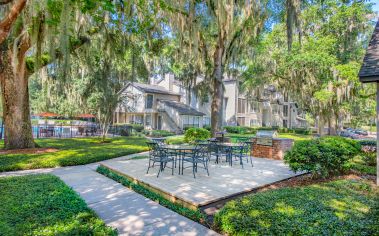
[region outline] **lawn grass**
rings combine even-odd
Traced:
[[[230,202],[216,215],[215,220],[217,227],[225,233],[229,235],[376,235],[379,231],[379,189],[364,180],[338,180],[327,183],[311,185],[306,187],[283,188],[250,195]]]
[[[36,142],[40,147],[49,147],[59,149],[57,152],[36,154],[8,154],[0,155],[0,172],[18,170],[55,167],[66,166],[81,165],[95,162],[144,151],[148,150],[146,143],[146,139],[142,137],[117,137],[109,139],[110,142],[104,143],[100,143],[99,138],[83,138],[61,139],[37,139]],[[3,143],[1,143],[0,147],[2,147]]]
[[[184,139],[184,135],[175,135],[177,136],[166,137],[168,138],[164,141],[168,144],[172,144],[173,145],[177,144],[181,144],[185,143]]]
[[[20,177],[14,177],[0,178],[0,200],[1,204],[0,213],[0,235],[117,235],[115,230],[105,225],[76,193],[58,178],[57,176],[42,174],[44,175],[32,175]]]

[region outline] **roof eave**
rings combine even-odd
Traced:
[[[360,76],[359,78],[360,82],[365,83],[379,82],[379,75],[373,75],[371,76]]]

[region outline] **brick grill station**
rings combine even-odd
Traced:
[[[270,145],[257,144],[258,139],[261,139],[258,137],[252,138],[252,155],[253,157],[264,158],[274,159],[278,160],[282,160],[286,151],[292,148],[294,141],[293,139],[276,138],[272,138],[272,146]]]

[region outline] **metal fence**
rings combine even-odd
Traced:
[[[101,135],[101,130],[99,124],[92,124],[88,125],[33,125],[32,128],[33,138],[65,138],[86,137],[93,137]],[[115,126],[111,125],[109,128],[108,135],[113,136],[120,136],[118,135],[126,136],[130,135],[133,129],[129,126],[124,125],[122,126]],[[4,138],[4,124],[0,120],[0,140]]]

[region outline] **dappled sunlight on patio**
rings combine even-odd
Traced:
[[[184,169],[184,175],[178,175],[178,168],[174,168],[174,175],[171,174],[171,169],[165,169],[157,179],[158,166],[152,167],[147,175],[148,159],[134,160],[119,159],[117,160],[109,160],[102,163],[104,165],[134,180],[147,185],[156,190],[194,206],[202,206],[238,194],[250,191],[263,186],[298,175],[289,169],[282,161],[259,158],[253,158],[253,168],[249,163],[245,163],[243,168],[236,162],[231,166],[223,162],[216,164],[212,161],[209,166],[210,177],[204,169],[199,168],[194,179],[191,169]]]

